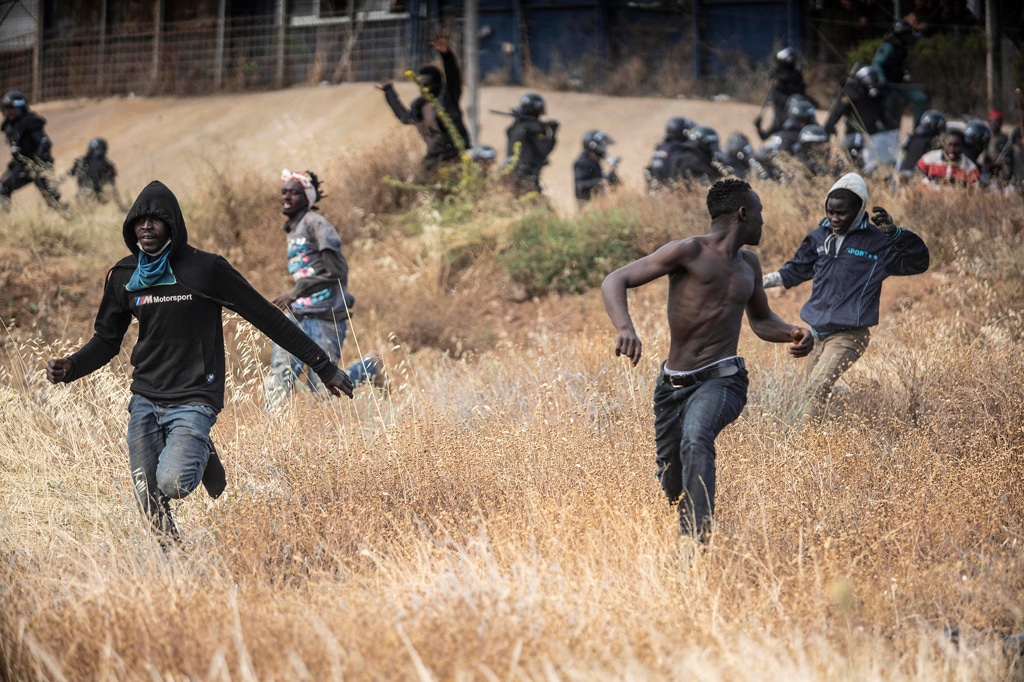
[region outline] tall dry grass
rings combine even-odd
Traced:
[[[130,369],[125,358],[70,386],[50,387],[41,375],[45,358],[75,346],[82,329],[54,341],[8,334],[0,364],[0,509],[0,679],[73,680],[196,679],[404,679],[1003,680],[1021,672],[1002,638],[1024,630],[1024,407],[1020,312],[1020,201],[981,196],[891,197],[872,185],[874,196],[933,245],[933,271],[898,286],[864,358],[847,374],[823,429],[795,431],[780,420],[800,382],[801,363],[744,330],[740,347],[752,371],[746,412],[718,439],[717,531],[710,547],[699,552],[678,536],[677,523],[653,476],[651,396],[659,355],[668,345],[663,284],[631,294],[631,309],[648,352],[635,370],[611,356],[612,334],[596,293],[513,304],[491,255],[481,250],[457,277],[445,268],[444,247],[455,238],[443,221],[409,238],[374,225],[347,247],[359,306],[345,356],[372,345],[384,350],[395,389],[387,396],[366,387],[351,402],[299,396],[285,415],[261,410],[265,339],[230,317],[228,404],[212,433],[228,469],[229,491],[215,502],[200,491],[174,506],[185,540],[168,555],[149,537],[132,500],[124,434]],[[760,187],[768,225],[760,253],[766,269],[780,265],[819,216],[824,186]],[[701,197],[651,202],[622,195],[608,202],[644,212],[654,229],[685,236],[704,229]],[[405,343],[393,311],[443,321],[457,338],[487,331],[491,337],[460,356],[441,345]],[[240,258],[267,264],[268,272],[243,271],[271,286],[280,275],[273,240],[256,227],[238,236]],[[227,238],[202,216],[220,213],[210,198],[188,199],[196,238],[215,246]],[[773,292],[772,305],[792,320],[807,291]],[[42,254],[56,274],[71,256]],[[266,230],[279,228],[271,206]]]

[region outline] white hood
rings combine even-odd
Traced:
[[[827,214],[827,204],[828,196],[838,189],[845,189],[850,191],[857,195],[861,199],[861,203],[859,211],[851,225],[851,230],[859,228],[865,215],[868,198],[868,192],[865,181],[859,174],[850,172],[839,178],[831,188],[826,196],[826,216]]]

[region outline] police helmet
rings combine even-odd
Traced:
[[[946,127],[946,118],[939,110],[932,109],[926,111],[922,114],[919,122],[914,130],[914,134],[924,136],[935,136],[945,131]]]
[[[910,35],[913,29],[910,23],[907,20],[901,19],[895,22],[893,28],[893,35],[902,36]]]
[[[745,160],[749,159],[753,154],[753,150],[748,137],[740,132],[734,132],[730,134],[723,151],[726,157],[730,159]]]
[[[794,49],[790,47],[786,47],[776,53],[776,62],[791,67],[796,67],[799,60],[799,53]]]
[[[545,101],[541,95],[535,92],[531,92],[523,95],[520,99],[518,110],[522,115],[539,117],[545,113],[546,109]]]
[[[4,94],[0,105],[3,109],[12,108],[24,109],[27,105],[27,100],[25,95],[19,91],[13,90]]]
[[[966,125],[964,129],[964,140],[966,144],[975,149],[984,149],[988,144],[991,138],[991,130],[985,122],[979,119],[972,119]]]
[[[97,137],[90,140],[88,147],[88,154],[96,158],[101,158],[107,154],[107,141],[101,137]]]
[[[814,122],[815,118],[815,110],[813,105],[805,96],[799,95],[792,95],[787,102],[787,117],[805,125]]]
[[[873,66],[868,65],[861,68],[856,71],[854,76],[858,83],[862,85],[871,97],[877,97],[880,92],[880,79],[878,70]]]
[[[816,144],[828,142],[829,137],[823,127],[817,124],[812,123],[805,126],[801,129],[799,136],[799,142],[802,144]]]
[[[686,139],[689,131],[695,127],[695,122],[687,117],[673,117],[666,123],[666,139],[682,141]]]
[[[712,127],[701,125],[693,128],[689,134],[691,140],[697,144],[698,148],[708,156],[712,156],[718,151],[719,143],[719,137],[717,132]]]
[[[582,144],[583,148],[588,151],[592,151],[603,157],[606,153],[608,144],[614,144],[614,141],[604,132],[600,130],[590,130],[583,135]]]

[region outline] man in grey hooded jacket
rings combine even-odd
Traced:
[[[811,328],[816,340],[806,367],[807,382],[797,406],[797,419],[801,425],[821,422],[835,381],[866,351],[870,338],[870,327],[878,324],[882,283],[887,277],[918,274],[927,270],[930,258],[928,247],[918,235],[906,228],[898,226],[882,206],[873,206],[871,219],[867,216],[868,192],[863,178],[854,172],[840,178],[828,192],[825,203],[825,218],[806,236],[794,256],[777,271],[764,275],[764,288],[783,285],[787,289],[812,279],[811,296],[801,310],[801,317]]]

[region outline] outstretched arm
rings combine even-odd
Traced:
[[[746,306],[747,316],[751,328],[758,337],[766,341],[777,343],[790,343],[789,353],[795,357],[805,357],[813,347],[814,340],[810,330],[784,321],[771,309],[763,287],[761,265],[755,253],[747,251],[743,254],[754,270],[754,290]]]
[[[627,290],[642,285],[673,272],[680,270],[693,255],[696,248],[695,244],[687,240],[681,240],[666,244],[653,253],[618,269],[607,276],[602,284],[602,296],[606,310],[613,324],[618,331],[615,344],[615,356],[626,355],[632,362],[635,367],[642,356],[642,344],[636,333],[628,311]]]

